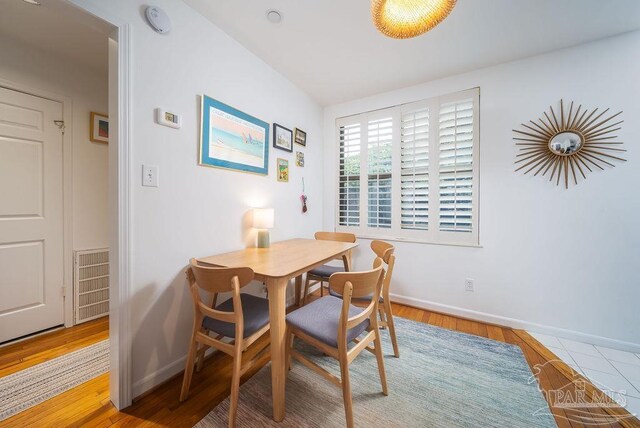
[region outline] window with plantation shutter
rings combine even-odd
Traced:
[[[428,107],[403,113],[401,117],[400,156],[400,213],[401,217],[400,228],[405,229],[428,230],[429,188],[429,112]]]
[[[360,144],[361,132],[359,123],[340,127],[339,134],[340,143],[339,188],[339,225],[344,226],[359,226],[360,222]]]
[[[367,149],[368,183],[368,227],[375,228],[391,228],[391,222],[392,154],[392,130],[393,122],[392,117],[368,121]]]
[[[340,165],[339,170],[337,230],[352,232],[361,237],[459,245],[479,245],[478,232],[479,88],[469,90],[380,110],[337,119]]]
[[[440,106],[439,121],[439,226],[441,231],[463,232],[468,233],[472,231],[473,185],[473,101],[471,99],[451,102]]]

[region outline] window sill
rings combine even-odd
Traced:
[[[447,243],[430,241],[422,239],[410,238],[399,237],[383,236],[377,236],[364,234],[360,234],[356,233],[356,237],[359,238],[371,240],[380,240],[398,242],[403,242],[421,244],[435,245],[444,246],[467,247],[474,248],[483,248],[483,246],[479,244],[463,243]]]

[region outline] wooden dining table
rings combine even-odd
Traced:
[[[285,392],[286,374],[285,370],[286,296],[287,285],[291,279],[295,279],[295,305],[300,303],[303,274],[336,258],[342,258],[348,271],[350,260],[348,253],[359,244],[309,239],[292,239],[274,243],[268,248],[251,248],[197,259],[202,263],[222,267],[249,267],[253,269],[256,279],[265,282],[268,291],[270,322],[270,341],[273,412],[273,421],[280,422],[285,418]]]

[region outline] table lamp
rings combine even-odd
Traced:
[[[258,248],[267,248],[270,246],[269,229],[274,227],[274,208],[255,208],[253,211],[253,227],[258,229]]]

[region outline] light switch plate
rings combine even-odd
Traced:
[[[148,165],[143,165],[142,170],[142,185],[150,187],[159,187],[159,170],[158,166]]]

